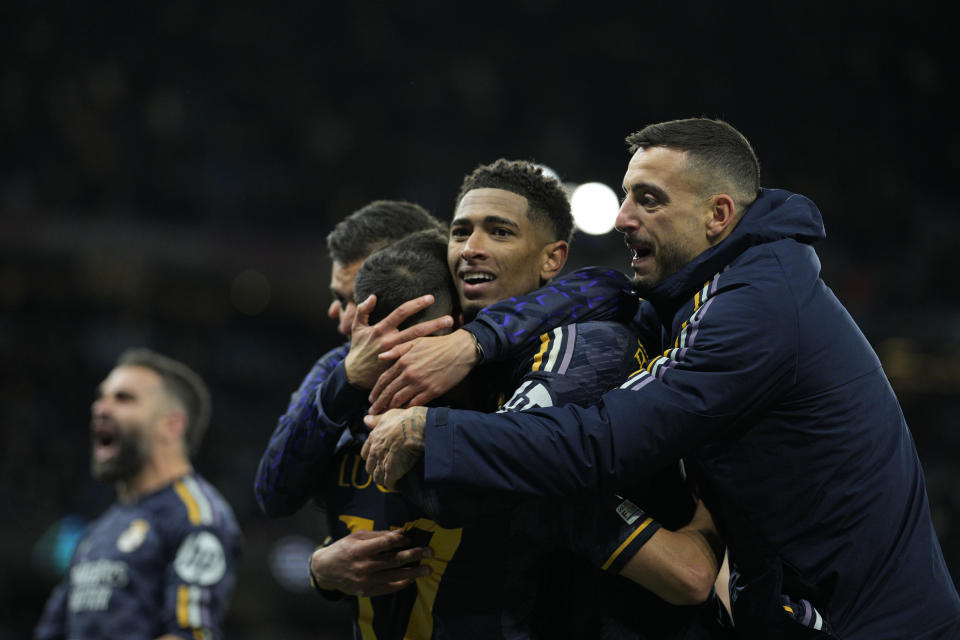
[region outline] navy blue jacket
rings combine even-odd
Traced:
[[[843,306],[819,277],[820,263],[810,244],[825,235],[819,211],[809,199],[780,190],[765,190],[726,240],[708,250],[658,286],[641,306],[643,314],[655,310],[662,324],[662,355],[591,409],[571,406],[495,415],[435,408],[427,413],[425,480],[555,497],[587,492],[616,490],[684,456],[698,474],[705,499],[726,538],[733,563],[734,619],[742,637],[803,637],[804,632],[783,609],[780,595],[811,601],[839,638],[951,638],[960,632],[960,604],[932,527],[921,467],[902,412],[875,353]],[[480,339],[491,351],[497,335],[524,335],[522,310],[506,325]]]

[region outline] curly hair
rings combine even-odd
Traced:
[[[364,259],[373,252],[398,238],[420,230],[429,229],[436,230],[444,234],[448,233],[447,225],[436,218],[422,206],[410,202],[393,200],[377,200],[368,204],[341,220],[327,236],[326,241],[328,252],[333,261],[345,265]]]
[[[532,222],[546,226],[552,233],[554,240],[570,241],[573,233],[573,221],[569,200],[566,193],[558,180],[544,174],[542,168],[531,162],[505,159],[501,158],[492,163],[479,166],[464,178],[455,205],[458,206],[468,191],[481,188],[492,188],[505,190],[525,197],[529,204],[528,215]]]

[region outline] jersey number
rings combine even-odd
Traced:
[[[433,551],[433,557],[421,562],[431,568],[431,574],[416,580],[417,594],[404,635],[404,639],[428,639],[432,636],[433,624],[432,610],[442,578],[447,566],[452,559],[461,541],[462,529],[447,529],[428,519],[422,518],[401,525],[404,530],[416,529],[430,534],[428,545]],[[363,640],[377,640],[373,628],[373,607],[369,597],[358,597],[358,623]],[[339,519],[344,522],[350,531],[365,530],[374,531],[374,520],[355,516],[340,515]]]

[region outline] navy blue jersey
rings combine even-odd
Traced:
[[[907,424],[877,356],[851,317],[820,277],[820,263],[811,244],[825,234],[819,211],[807,198],[779,190],[765,190],[724,241],[707,250],[648,294],[662,325],[662,352],[619,389],[607,393],[595,407],[547,408],[501,415],[429,409],[425,432],[425,479],[546,497],[615,489],[652,472],[665,462],[685,455],[730,550],[733,606],[738,635],[747,638],[839,637],[860,639],[957,638],[960,624],[960,600],[949,576],[931,521],[922,470]],[[526,320],[514,313],[500,332],[520,336]],[[804,604],[804,616],[781,600]]]
[[[48,601],[35,632],[36,640],[154,639],[167,633],[191,640],[220,638],[222,621],[233,585],[241,547],[241,533],[231,509],[220,493],[200,476],[193,473],[160,490],[129,504],[116,503],[94,522],[77,547],[67,574]]]
[[[357,529],[407,529],[414,543],[432,546],[436,555],[425,563],[432,567],[432,575],[416,580],[416,587],[385,596],[351,599],[356,613],[356,637],[511,638],[556,637],[559,630],[581,629],[591,637],[604,627],[607,637],[644,638],[676,638],[694,617],[687,608],[672,607],[638,586],[615,575],[623,565],[661,526],[656,520],[618,495],[572,503],[563,501],[520,504],[493,493],[468,495],[402,486],[413,493],[412,500],[372,483],[358,454],[365,431],[344,431],[324,493],[329,525],[335,539]],[[474,401],[490,409],[562,405],[571,400],[585,403],[614,387],[644,363],[635,335],[613,322],[569,325],[541,335],[517,362],[481,367],[468,384]],[[674,469],[675,482],[662,482],[652,500],[677,527],[689,520],[694,504]],[[341,364],[320,390],[324,416],[345,419],[358,396],[348,384]],[[635,614],[636,608],[621,609],[624,598],[598,596],[603,591],[623,591],[649,604],[642,617]],[[591,608],[569,606],[569,594],[586,588],[593,596]],[[657,614],[655,606],[676,610],[664,615]],[[642,624],[647,615],[655,617],[654,623]]]
[[[342,362],[349,350],[349,343],[332,350],[319,359],[292,395],[286,412],[280,417],[257,469],[254,488],[259,505],[267,516],[278,517],[292,515],[319,492],[318,481],[331,463],[333,450],[343,428],[343,419],[328,419],[323,413],[323,403],[316,400],[316,394],[337,365]],[[624,276],[613,270],[589,267],[555,279],[549,286],[550,296],[520,304],[528,318],[536,318],[536,329],[519,341],[501,331],[504,319],[500,313],[487,314],[483,311],[463,328],[474,333],[493,359],[500,357],[515,357],[521,347],[529,346],[545,330],[568,323],[596,319],[618,318],[626,322],[631,318],[636,307],[636,300],[621,290],[610,295],[610,290],[596,287],[597,282],[618,279],[622,283],[626,282]],[[359,404],[365,403],[365,395],[355,394]]]
[[[421,466],[399,486],[444,525],[464,524],[464,542],[479,539],[490,557],[479,556],[474,567],[471,558],[454,561],[468,567],[467,575],[487,576],[491,586],[503,590],[502,610],[494,612],[506,630],[535,637],[672,638],[720,637],[718,601],[713,597],[703,606],[685,607],[670,605],[651,592],[617,575],[624,565],[663,524],[675,529],[689,522],[696,504],[679,465],[674,463],[623,490],[623,495],[591,495],[572,500],[529,500],[518,503],[515,496],[491,491],[473,492],[463,487],[423,486]],[[541,335],[516,363],[504,363],[479,369],[476,376],[496,394],[499,388],[500,411],[595,403],[598,395],[646,364],[646,351],[631,332],[613,323],[592,322],[565,326]],[[439,622],[459,621],[465,614],[455,605],[448,607],[441,590],[435,614]],[[511,396],[502,392],[511,386],[516,388]]]

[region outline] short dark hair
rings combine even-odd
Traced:
[[[433,315],[437,308],[450,309],[456,314],[457,297],[447,262],[447,236],[436,230],[426,230],[411,234],[371,254],[363,263],[357,273],[355,281],[355,299],[360,302],[375,293],[378,301],[369,319],[370,324],[377,323],[404,302],[428,294],[435,295],[434,305],[407,319],[400,326],[401,330]]]
[[[189,455],[193,455],[197,453],[210,421],[211,409],[211,401],[209,389],[201,377],[189,367],[181,362],[148,349],[140,347],[128,349],[119,356],[115,366],[136,366],[151,369],[159,375],[166,392],[178,400],[185,408],[187,420],[185,438]]]
[[[365,258],[373,252],[394,240],[413,232],[425,229],[435,229],[446,235],[448,226],[436,218],[424,208],[414,203],[394,200],[376,200],[357,210],[339,222],[327,236],[326,241],[329,254],[333,261],[346,265]]]
[[[570,241],[573,233],[573,220],[569,200],[566,193],[558,180],[545,174],[540,166],[527,161],[499,159],[487,165],[480,165],[464,178],[456,202],[457,208],[468,191],[481,188],[492,188],[505,190],[525,197],[529,204],[528,215],[533,222],[547,225],[555,240]]]
[[[757,198],[760,192],[760,166],[758,158],[746,137],[724,120],[705,118],[688,118],[652,124],[626,137],[631,155],[640,149],[660,146],[687,152],[688,156],[688,166],[703,182],[701,189],[732,191],[732,195],[743,210]]]

